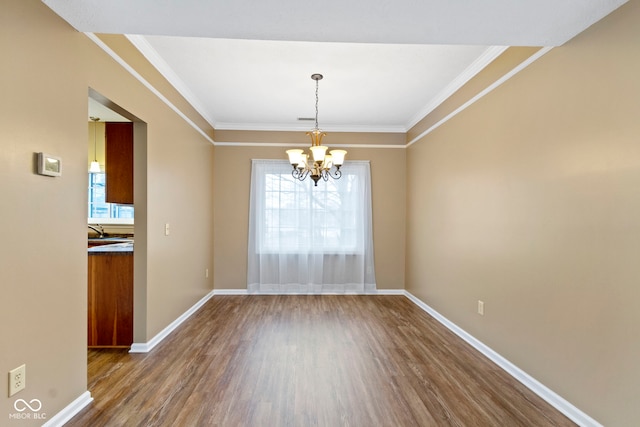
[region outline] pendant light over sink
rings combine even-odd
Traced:
[[[100,165],[98,161],[97,160],[97,122],[101,119],[93,116],[89,118],[94,122],[94,160],[91,162],[89,170],[90,173],[97,173],[101,172]]]

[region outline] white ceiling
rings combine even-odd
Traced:
[[[99,122],[128,122],[131,121],[122,116],[106,106],[105,106],[89,96],[88,101],[89,119],[93,118],[97,118]]]
[[[131,0],[42,0],[78,30],[85,32],[125,34],[214,127],[221,129],[249,129],[270,130],[309,129],[314,123],[298,121],[298,117],[313,117],[315,113],[315,83],[309,75],[321,72],[325,78],[319,82],[319,124],[324,130],[405,132],[502,51],[501,46],[559,46],[623,4],[627,0],[539,0],[535,1],[485,0],[438,1],[434,0],[326,0],[322,3],[303,0],[183,0],[179,1]]]
[[[183,81],[182,92],[217,129],[251,129],[278,130],[294,128],[308,129],[311,123],[298,121],[298,117],[315,117],[315,82],[309,77],[314,73],[321,73],[324,77],[319,83],[319,119],[321,126],[327,130],[370,130],[404,132],[409,122],[421,119],[420,113],[458,76],[466,72],[488,49],[483,46],[444,46],[264,41],[148,36],[132,38],[144,52],[155,51],[159,57],[147,57],[174,82]]]

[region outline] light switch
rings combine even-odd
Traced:
[[[165,225],[165,236],[168,236],[170,233],[170,225],[171,224],[167,223]]]

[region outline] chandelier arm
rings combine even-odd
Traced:
[[[341,178],[342,174],[341,170],[337,168],[336,168],[335,172],[332,175],[331,170],[326,171],[328,172],[326,173],[334,179],[338,179]]]
[[[301,181],[304,181],[308,175],[309,175],[310,171],[309,169],[305,169],[299,171],[297,179]]]
[[[302,181],[306,178],[308,174],[308,170],[304,169],[294,168],[296,169],[292,170],[292,176],[296,179],[300,181]]]

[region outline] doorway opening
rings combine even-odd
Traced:
[[[88,232],[87,257],[88,309],[87,324],[88,344],[90,348],[99,349],[116,348],[129,349],[136,341],[146,341],[146,255],[147,251],[146,220],[146,162],[147,138],[146,123],[131,113],[94,90],[90,88],[88,99],[88,133],[87,218]]]

